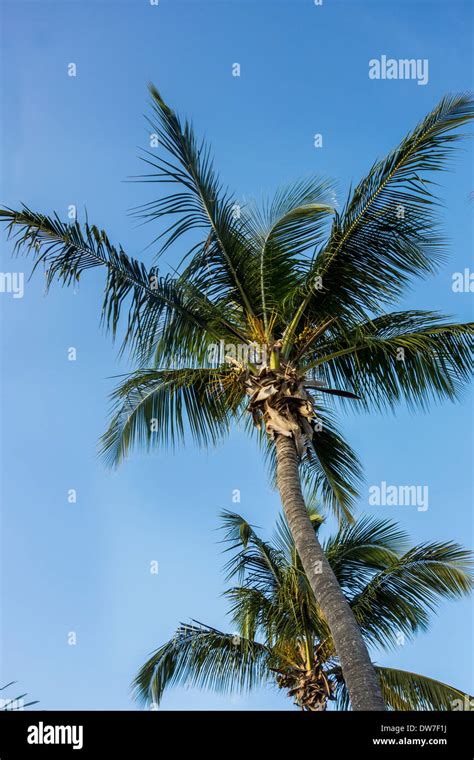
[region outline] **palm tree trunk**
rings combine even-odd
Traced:
[[[287,520],[299,555],[312,589],[330,628],[341,665],[343,675],[350,697],[353,710],[385,710],[378,680],[360,631],[352,612],[318,540],[306,510],[301,488],[296,448],[293,439],[277,434],[276,441],[277,467],[277,483]]]

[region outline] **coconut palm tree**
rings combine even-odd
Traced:
[[[280,516],[273,540],[266,543],[242,516],[225,511],[222,516],[231,558],[226,564],[227,580],[237,579],[237,584],[226,591],[234,633],[226,633],[198,622],[180,625],[172,639],[159,648],[142,667],[134,682],[135,696],[146,704],[159,704],[166,687],[191,685],[222,692],[238,692],[265,684],[273,684],[284,690],[300,709],[308,711],[325,710],[331,701],[338,710],[350,709],[350,700],[331,633],[311,588],[286,520]],[[443,598],[457,598],[469,592],[473,586],[472,554],[453,542],[432,542],[410,547],[407,535],[392,522],[366,516],[351,525],[346,525],[324,543],[324,552],[368,645],[388,649],[411,639],[417,632],[426,630],[430,615]],[[425,676],[392,668],[376,667],[386,708],[394,710],[453,710],[467,695],[455,688]],[[307,510],[316,535],[323,519],[315,510]]]
[[[143,154],[150,172],[136,179],[176,189],[134,210],[138,218],[163,224],[154,240],[161,254],[191,233],[192,245],[174,272],[163,275],[114,246],[105,232],[88,222],[67,223],[24,207],[0,211],[10,233],[16,236],[16,249],[33,253],[36,264],[45,266],[47,287],[56,279],[66,285],[76,284],[84,270],[101,266],[107,274],[102,316],[115,337],[123,323],[123,350],[128,349],[139,367],[115,391],[116,411],[103,441],[104,455],[116,465],[135,444],[148,446],[179,442],[189,431],[197,443],[218,443],[247,409],[248,428],[257,432],[273,463],[286,517],[310,584],[330,626],[354,709],[384,709],[380,688],[359,628],[307,517],[303,492],[322,494],[325,504],[343,519],[350,519],[360,472],[358,459],[339,433],[327,401],[355,402],[361,410],[380,410],[403,400],[416,407],[435,399],[454,399],[472,371],[468,345],[473,326],[450,322],[437,313],[418,310],[387,312],[414,278],[434,274],[442,254],[437,211],[428,174],[444,167],[461,128],[473,115],[473,102],[466,95],[446,96],[385,159],[376,162],[337,211],[330,182],[313,177],[279,190],[271,202],[240,204],[220,182],[206,145],[198,141],[188,120],[183,122],[151,86],[153,114],[149,122],[160,149]]]

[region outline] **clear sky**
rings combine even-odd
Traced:
[[[150,263],[152,252],[144,249],[155,231],[149,226],[136,228],[126,209],[152,198],[154,187],[123,182],[143,169],[136,155],[148,140],[146,83],[152,79],[170,104],[193,119],[197,131],[209,138],[222,178],[242,197],[271,191],[281,184],[316,172],[336,178],[342,203],[349,187],[412,128],[444,93],[472,89],[472,3],[458,0],[350,1],[325,0],[319,8],[310,0],[227,2],[163,0],[153,7],[148,0],[2,2],[2,182],[0,202],[13,207],[24,201],[33,209],[65,216],[72,203],[130,253]],[[135,453],[117,472],[109,473],[96,454],[96,443],[105,426],[114,376],[129,369],[99,326],[102,275],[96,270],[85,276],[77,293],[56,286],[45,299],[40,273],[26,284],[23,299],[0,292],[2,319],[2,532],[1,683],[16,679],[42,709],[131,709],[129,683],[150,652],[171,635],[179,622],[194,618],[227,630],[218,529],[218,511],[234,507],[269,534],[279,507],[278,495],[270,489],[259,453],[239,430],[221,448],[207,453],[189,446],[176,452]],[[472,545],[472,394],[467,391],[462,403],[438,405],[427,414],[398,409],[396,415],[346,416],[342,428],[364,463],[366,476],[358,511],[398,519],[416,542],[451,539]],[[464,321],[472,317],[472,294],[452,292],[452,274],[472,265],[472,145],[466,142],[452,172],[440,177],[449,256],[438,277],[413,288],[401,306],[439,309]],[[429,631],[390,654],[374,653],[377,662],[419,671],[473,693],[472,603],[465,601],[443,604]],[[293,709],[284,695],[272,690],[229,698],[199,691],[174,689],[163,698],[164,709]],[[381,483],[429,485],[429,508],[368,506],[368,486]],[[380,57],[429,59],[429,82],[369,80],[368,61]],[[2,237],[0,268],[3,272],[30,272],[30,262],[11,259],[11,245]],[[179,244],[165,261],[175,265],[183,250]],[[232,504],[232,489],[241,489],[241,505]],[[314,134],[323,134],[323,148],[314,148]],[[77,489],[77,503],[68,503],[68,489]],[[68,361],[68,348],[77,348],[77,361]],[[76,63],[77,77],[67,76],[69,63]],[[241,77],[232,77],[232,64],[240,63]],[[159,562],[159,575],[149,573],[152,560]],[[76,632],[76,646],[68,645],[68,632]]]

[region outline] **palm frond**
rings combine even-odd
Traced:
[[[273,543],[284,555],[288,564],[295,563],[295,547],[294,540],[283,512],[277,518],[275,533],[273,539]],[[317,534],[324,523],[324,518],[313,504],[306,507],[308,514],[316,534]]]
[[[282,329],[285,325],[285,314],[288,308],[287,296],[297,281],[302,265],[301,257],[322,242],[328,220],[332,216],[334,191],[329,181],[315,177],[296,182],[277,191],[271,201],[249,204],[244,208],[244,233],[249,246],[259,260],[262,316],[267,333],[272,313],[276,317],[278,324],[273,326]]]
[[[459,709],[458,704],[473,699],[469,695],[451,686],[437,680],[412,672],[379,666],[376,669],[379,676],[383,696],[388,708],[397,711],[411,710],[432,711],[451,711]]]
[[[240,223],[235,211],[236,202],[224,189],[214,169],[209,149],[204,142],[198,142],[191,124],[186,120],[183,124],[177,114],[167,105],[154,85],[150,84],[153,112],[150,124],[159,139],[159,143],[170,156],[171,162],[148,151],[144,160],[155,171],[137,179],[179,186],[177,192],[150,202],[134,210],[138,216],[147,220],[159,220],[171,216],[174,221],[157,239],[164,238],[163,251],[190,230],[204,229],[204,240],[193,246],[188,254],[192,259],[184,275],[185,279],[191,279],[212,300],[219,300],[224,294],[227,300],[235,300],[249,314],[253,313],[253,300],[252,281],[257,285],[257,271],[256,264],[245,247],[243,238],[239,231]]]
[[[324,550],[330,564],[341,586],[346,592],[354,594],[363,589],[368,581],[372,578],[375,572],[391,566],[398,558],[403,550],[407,548],[408,540],[408,535],[393,522],[369,516],[365,516],[350,525],[344,525],[340,527],[336,535],[330,537],[324,544]]]
[[[135,697],[146,704],[153,703],[159,704],[165,687],[176,686],[183,686],[205,688],[224,693],[247,690],[268,680],[270,675],[267,665],[269,653],[265,646],[234,634],[228,634],[202,624],[180,626],[172,639],[156,651],[139,671],[133,683]]]
[[[432,678],[404,670],[375,666],[380,682],[383,698],[387,709],[394,711],[451,711],[459,709],[458,705],[473,698],[451,686]],[[341,710],[350,710],[350,701],[348,691],[343,679],[340,667],[335,667],[328,671],[335,680],[336,684],[336,709]]]
[[[227,434],[231,420],[244,396],[242,388],[226,381],[230,371],[200,367],[180,369],[141,369],[127,376],[113,393],[114,412],[108,429],[102,438],[102,453],[110,465],[116,465],[126,457],[131,447],[142,444],[147,448],[169,444],[174,445],[177,440],[184,440],[186,428],[199,445],[213,445]]]
[[[445,317],[435,312],[425,311],[405,311],[386,314],[363,323],[318,347],[318,357],[309,365],[326,383],[348,386],[360,396],[360,402],[354,406],[361,410],[391,408],[402,399],[411,407],[419,406],[426,407],[429,401],[445,398],[454,400],[472,375],[473,369],[472,359],[474,324],[459,324],[447,322]]]
[[[473,100],[467,95],[447,95],[386,158],[374,164],[369,173],[354,189],[341,213],[336,213],[328,244],[319,252],[300,285],[301,301],[290,324],[287,340],[289,347],[301,318],[316,319],[322,315],[343,318],[352,323],[356,317],[364,319],[367,312],[380,313],[381,304],[392,302],[401,294],[411,278],[432,274],[442,258],[443,239],[440,235],[435,210],[436,201],[432,192],[433,183],[424,176],[426,172],[438,171],[445,168],[455,146],[462,134],[453,131],[465,125],[473,117]],[[315,278],[322,278],[322,289],[314,289]]]
[[[328,633],[326,624],[320,617],[314,597],[293,543],[263,542],[252,527],[239,515],[225,511],[222,516],[227,530],[226,541],[229,545],[227,550],[234,553],[225,566],[228,579],[237,577],[241,585],[229,589],[224,595],[231,601],[230,613],[233,622],[247,639],[261,634],[269,647],[274,648],[280,641],[295,642],[301,639],[302,631],[307,630],[318,636],[326,637]],[[321,516],[311,510],[312,519],[316,531],[322,520]],[[280,539],[284,541],[283,530],[286,523],[282,517],[279,525]]]
[[[201,346],[208,339],[219,340],[230,333],[230,328],[225,327],[219,310],[182,283],[168,276],[160,277],[154,268],[148,270],[144,264],[128,256],[122,248],[113,246],[104,231],[87,222],[82,228],[78,221],[70,224],[61,221],[57,215],[50,217],[34,212],[23,205],[22,210],[0,209],[0,220],[6,223],[9,235],[15,238],[15,252],[33,253],[35,270],[41,263],[45,269],[47,289],[56,280],[67,286],[79,282],[82,272],[102,266],[107,274],[102,312],[103,322],[115,337],[124,304],[128,310],[123,348],[129,344],[140,359],[147,357],[153,349],[161,329],[165,329],[171,319],[182,341],[187,341],[187,345]]]
[[[233,625],[244,638],[254,640],[261,634],[264,638],[266,645],[270,646],[274,639],[281,637],[284,623],[287,617],[286,611],[278,602],[278,597],[275,593],[275,583],[272,591],[270,585],[252,583],[251,578],[246,578],[243,585],[229,588],[224,593],[225,598],[229,601],[229,615]]]
[[[352,522],[352,512],[355,506],[355,500],[358,495],[358,485],[362,478],[362,469],[358,457],[337,429],[333,415],[328,411],[317,410],[318,417],[312,439],[312,444],[315,455],[308,451],[301,462],[301,471],[305,495],[309,503],[320,499],[322,507],[333,512],[340,521]]]
[[[226,510],[221,513],[222,528],[226,531],[224,541],[227,545],[226,552],[233,552],[233,555],[224,567],[226,574],[226,581],[236,577],[241,581],[246,577],[248,584],[263,590],[272,590],[281,582],[281,571],[284,563],[282,553],[268,542],[263,541],[248,522],[241,516]]]
[[[376,573],[360,592],[356,594],[349,600],[356,619],[364,634],[372,642],[388,648],[397,644],[397,635],[401,633],[410,639],[417,630],[426,630],[429,623],[429,613],[433,611],[442,599],[455,599],[470,592],[473,585],[472,554],[454,542],[435,542],[417,545],[395,560],[384,569]]]

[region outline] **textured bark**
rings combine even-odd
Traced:
[[[296,447],[292,438],[278,435],[275,442],[277,457],[277,483],[286,516],[296,547],[312,589],[330,628],[346,685],[348,690],[353,710],[385,710],[378,680],[360,631],[352,612],[318,540],[306,510],[301,488]]]

